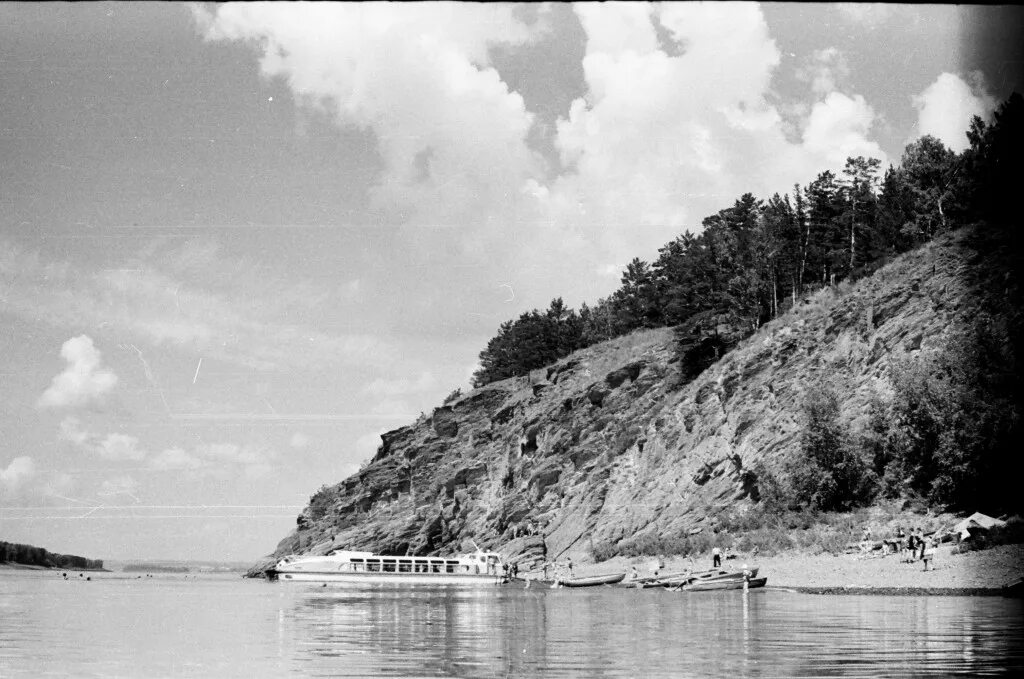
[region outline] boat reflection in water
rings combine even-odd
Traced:
[[[281,636],[302,639],[304,648],[294,672],[311,676],[325,670],[325,659],[338,660],[338,675],[356,676],[491,676],[526,662],[543,668],[547,662],[548,602],[544,596],[521,596],[521,590],[444,587],[429,588],[376,586],[371,589],[333,588],[302,593],[291,611],[281,621]]]

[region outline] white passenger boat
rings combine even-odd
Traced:
[[[475,553],[449,557],[395,556],[377,555],[371,552],[335,550],[325,555],[288,556],[280,560],[267,574],[268,578],[283,581],[362,584],[388,583],[422,585],[484,585],[499,584],[505,581],[503,564],[498,554],[479,550]]]

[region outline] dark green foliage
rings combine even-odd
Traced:
[[[963,191],[972,217],[988,220],[995,227],[1008,229],[1015,245],[1020,245],[1020,215],[1016,205],[1024,177],[1024,98],[1016,92],[996,110],[993,122],[988,124],[975,117],[968,132],[971,148],[964,152],[961,178],[964,182]]]
[[[56,568],[61,568],[85,570],[97,570],[103,568],[103,561],[85,558],[80,556],[51,553],[42,548],[24,544],[12,543],[0,541],[0,562]]]
[[[1019,445],[1020,414],[1019,369],[1006,329],[986,316],[982,316],[973,328],[955,339],[940,353],[923,357],[903,366],[894,377],[895,393],[885,456],[887,478],[901,479],[908,489],[921,494],[934,503],[957,509],[976,510],[997,514],[1018,506],[1016,483],[1006,471],[1013,468]]]
[[[791,469],[793,489],[798,500],[820,510],[845,510],[871,502],[874,486],[870,472],[856,449],[851,445],[849,431],[840,423],[838,398],[832,388],[822,383],[809,387],[804,406],[804,427],[802,431],[800,456]]]
[[[445,398],[443,402],[446,405],[456,400],[461,397],[462,393],[460,388],[458,388],[449,393]]]
[[[523,314],[515,321],[507,321],[500,326],[498,335],[490,340],[486,348],[480,355],[480,368],[473,374],[473,385],[477,387],[506,378],[526,374],[531,370],[548,365],[582,347],[583,322],[573,310],[566,307],[561,298],[556,298],[544,314],[536,310]]]

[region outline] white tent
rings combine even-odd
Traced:
[[[988,516],[979,512],[975,513],[955,524],[951,532],[955,533],[959,535],[960,541],[971,536],[970,530],[977,529],[987,530],[996,527],[1002,527],[1007,523],[999,519]]]

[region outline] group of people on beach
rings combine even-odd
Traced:
[[[911,563],[918,560],[923,561],[925,571],[932,569],[932,563],[938,543],[937,537],[933,535],[926,537],[924,531],[919,528],[913,528],[908,535],[902,527],[898,527],[892,539],[884,541],[887,548],[891,546],[893,552],[902,556],[904,562]],[[866,539],[870,539],[870,528],[865,528]]]

